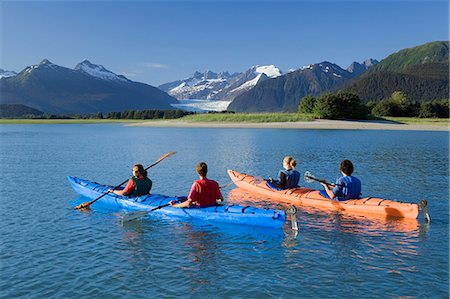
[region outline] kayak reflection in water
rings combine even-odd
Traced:
[[[116,190],[110,189],[109,191],[122,196],[140,196],[144,195],[149,194],[152,187],[152,182],[147,176],[148,174],[141,164],[135,164],[132,169],[133,176],[131,177],[126,186],[123,190]]]
[[[270,187],[274,189],[289,189],[299,187],[298,185],[300,178],[300,174],[295,168],[298,162],[294,158],[290,156],[286,156],[283,160],[283,166],[284,170],[280,170],[278,176],[278,180],[276,180],[269,178],[268,182]]]
[[[181,203],[177,204],[173,201],[169,202],[172,207],[181,208],[189,207],[193,206],[198,207],[204,207],[213,206],[217,205],[217,200],[223,201],[223,197],[220,191],[219,184],[215,181],[207,178],[207,163],[201,162],[197,164],[196,170],[199,176],[199,180],[194,181],[189,194],[187,200]]]
[[[332,185],[333,189],[330,188],[330,186],[323,182],[319,183],[326,189],[321,191],[321,194],[334,200],[343,201],[351,199],[356,199],[360,198],[361,192],[361,181],[357,178],[351,175],[354,169],[352,162],[349,160],[343,160],[340,165],[340,170],[343,176],[337,179],[336,183]]]

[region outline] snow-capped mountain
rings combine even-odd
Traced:
[[[197,72],[191,77],[186,79],[163,84],[158,87],[178,99],[194,99],[231,101],[238,95],[253,88],[256,84],[269,78],[273,78],[281,75],[281,71],[272,64],[267,66],[255,66],[244,72],[240,73],[235,73],[231,75],[227,72],[220,73],[216,73],[209,71],[203,73]]]
[[[236,97],[230,104],[227,109],[231,111],[240,112],[286,111],[291,112],[297,111],[301,99],[306,95],[311,95],[316,96],[324,92],[335,90],[344,85],[352,79],[358,76],[360,72],[353,69],[353,72],[343,69],[337,65],[327,61],[302,67],[298,70],[277,77],[257,85],[248,91]],[[353,64],[356,66],[363,66],[367,64]],[[376,63],[373,61],[367,61],[368,66],[371,62]]]
[[[11,77],[17,75],[17,73],[13,71],[4,70],[0,68],[0,78],[4,78]]]
[[[79,71],[81,71],[89,75],[100,79],[107,80],[113,80],[125,82],[129,82],[131,81],[121,75],[118,75],[106,69],[101,65],[92,64],[89,60],[85,60],[78,64],[77,64],[74,70]]]
[[[3,104],[21,104],[48,113],[92,113],[131,110],[172,110],[171,104],[179,103],[176,99],[157,88],[146,84],[129,80],[123,76],[115,74],[102,66],[93,64],[86,60],[80,63],[73,69],[54,64],[45,58],[41,63],[27,67],[15,76],[0,79],[0,97]]]

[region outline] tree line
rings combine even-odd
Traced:
[[[324,94],[318,97],[308,96],[303,97],[298,108],[298,112],[312,114],[319,118],[334,119],[366,119],[370,117],[382,117],[386,116],[403,117],[438,118],[449,118],[449,99],[426,101],[419,102],[415,101],[410,101],[405,93],[400,91],[394,91],[391,96],[378,102],[374,101],[370,101],[364,105],[356,94],[343,92],[339,92],[335,94],[329,93]]]
[[[174,119],[183,117],[194,113],[182,110],[128,110],[120,112],[110,112],[104,114],[100,112],[92,114],[50,114],[41,112],[37,110],[37,112],[26,109],[22,109],[22,107],[13,107],[16,109],[4,109],[3,105],[0,106],[0,118],[15,118],[19,117],[25,119]]]

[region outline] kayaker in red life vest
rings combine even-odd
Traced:
[[[133,175],[123,190],[114,190],[110,189],[109,191],[122,196],[140,196],[144,195],[149,194],[152,187],[152,182],[147,176],[147,172],[141,164],[134,164],[132,171]]]
[[[329,188],[331,187],[325,183],[319,183],[326,189],[321,191],[321,194],[324,195],[322,192],[325,191],[327,196],[332,200],[343,201],[351,199],[356,199],[360,198],[361,192],[361,181],[357,178],[351,175],[354,169],[351,160],[343,160],[340,165],[340,170],[343,176],[336,180],[336,184],[333,184],[333,189]]]
[[[217,205],[217,200],[223,201],[223,197],[220,191],[219,185],[216,181],[208,179],[206,176],[207,174],[207,163],[201,162],[197,164],[196,170],[200,179],[195,181],[192,186],[189,194],[186,201],[175,205],[175,201],[171,201],[170,203],[171,207],[182,208],[194,206],[201,207],[213,206]]]
[[[281,189],[289,189],[298,187],[298,185],[300,178],[300,173],[295,170],[297,163],[294,158],[290,156],[286,156],[283,160],[283,166],[284,170],[280,170],[278,176],[278,180],[275,180],[269,177],[269,186],[273,188],[273,187]]]

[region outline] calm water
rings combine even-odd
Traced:
[[[1,125],[0,130],[1,195],[0,218],[1,249],[0,298],[102,298],[203,297],[279,298],[332,297],[449,298],[449,132],[243,129],[200,129],[127,127],[118,125]],[[413,202],[427,198],[432,221],[430,225],[425,225],[422,216],[417,220],[365,218],[300,208],[297,216],[300,230],[296,237],[287,224],[283,230],[252,229],[202,223],[188,223],[175,220],[150,217],[120,226],[120,212],[103,210],[94,206],[90,212],[74,211],[73,206],[84,201],[70,187],[65,177],[71,175],[115,185],[129,177],[132,164],[139,162],[149,165],[170,150],[178,153],[150,170],[154,192],[170,195],[185,195],[196,176],[195,165],[200,161],[208,162],[209,176],[224,185],[230,181],[225,171],[230,168],[264,177],[277,175],[284,154],[290,154],[298,159],[300,172],[307,170],[322,178],[333,180],[339,175],[338,164],[345,157],[355,163],[355,173],[363,182],[363,194]],[[223,192],[230,202],[252,202],[256,205],[277,207],[228,187]]]

